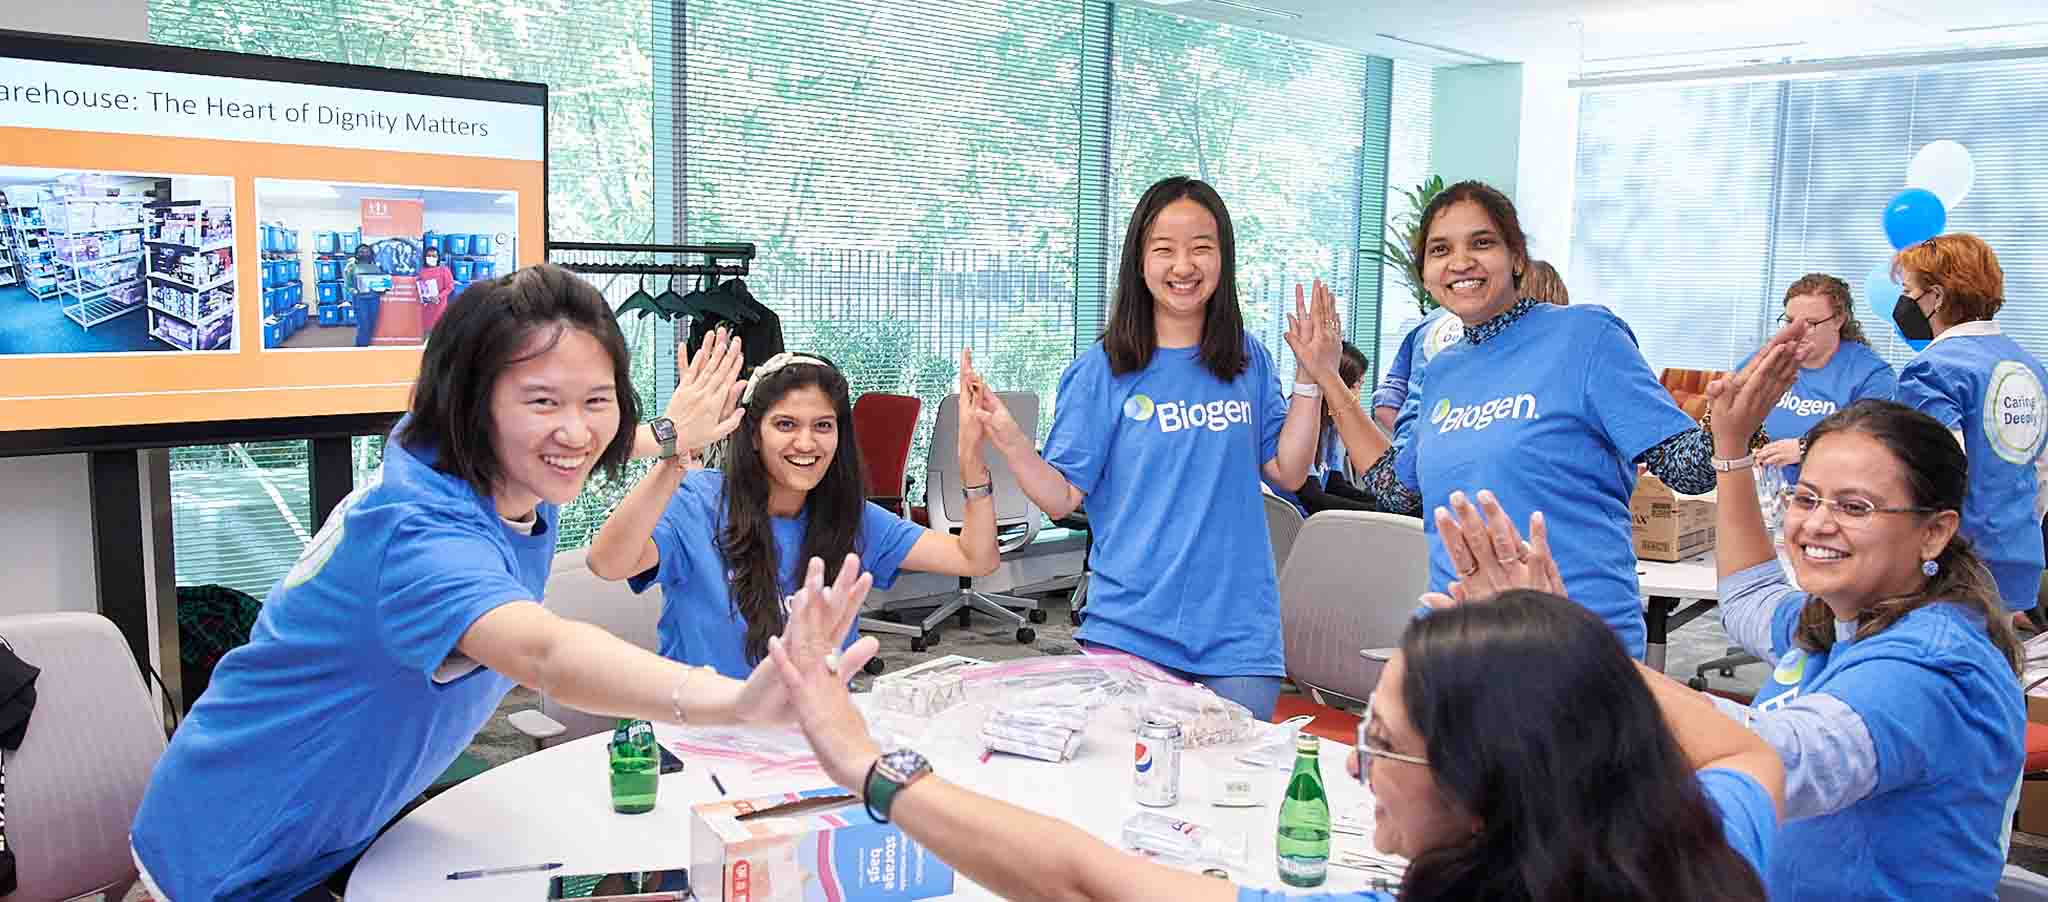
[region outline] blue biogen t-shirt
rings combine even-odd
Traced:
[[[1713,807],[1728,845],[1761,875],[1768,873],[1777,826],[1777,812],[1766,790],[1746,773],[1726,768],[1709,768],[1696,774],[1702,793]],[[1396,902],[1395,896],[1383,891],[1294,895],[1242,887],[1237,894],[1238,902]]]
[[[1870,795],[1837,812],[1785,823],[1778,839],[1778,853],[1768,883],[1771,898],[1785,902],[1852,899],[1991,899],[2006,859],[2001,837],[2008,807],[2024,759],[2025,705],[2016,675],[1988,637],[1982,617],[1956,604],[1934,603],[1912,611],[1875,636],[1839,641],[1827,652],[1807,652],[1793,641],[1800,613],[1809,596],[1795,592],[1772,614],[1772,653],[1778,663],[1754,700],[1757,710],[1774,710],[1801,694],[1825,693],[1848,705],[1862,719],[1874,746],[1878,777]]]
[[[1265,347],[1247,337],[1248,368],[1226,384],[1201,365],[1197,348],[1160,348],[1144,369],[1115,377],[1099,341],[1068,367],[1061,381],[1044,458],[1084,495],[1093,541],[1088,616],[1076,637],[1200,676],[1284,676],[1275,567],[1261,501],[1261,466],[1275,456],[1287,408]]]
[[[1825,417],[1863,398],[1893,399],[1897,384],[1896,371],[1864,343],[1844,340],[1823,367],[1799,370],[1796,380],[1766,417],[1765,430],[1772,440],[1801,438]],[[1797,464],[1785,467],[1787,484],[1797,484],[1799,469]],[[1742,364],[1745,368],[1754,356],[1753,352]]]
[[[154,772],[132,829],[133,848],[156,883],[172,899],[288,899],[320,883],[366,848],[376,833],[454,761],[514,684],[460,656],[456,642],[486,612],[512,601],[540,601],[555,550],[557,509],[541,503],[532,535],[513,530],[499,517],[491,501],[454,476],[432,469],[432,452],[404,447],[393,432],[381,468],[335,509],[292,570],[271,590],[248,643],[223,657],[204,693],[177,731]]]
[[[719,470],[703,469],[688,474],[666,507],[652,535],[660,555],[658,566],[628,580],[635,593],[658,583],[662,589],[662,611],[658,626],[661,655],[684,663],[711,666],[725,676],[745,680],[755,665],[746,655],[745,640],[748,624],[736,606],[731,588],[736,578],[721,549],[725,528],[724,476]],[[854,550],[879,589],[891,586],[906,555],[926,530],[865,501]],[[770,519],[779,559],[780,588],[785,599],[797,590],[804,562],[800,560],[809,509],[797,517]],[[842,642],[850,645],[857,637],[857,627]]]
[[[1459,342],[1465,333],[1462,322],[1442,308],[1437,308],[1411,329],[1403,339],[1380,384],[1373,393],[1371,401],[1374,408],[1382,407],[1401,408],[1406,400],[1420,393],[1427,363],[1443,350]]]
[[[1972,541],[1996,581],[2005,605],[2020,612],[2035,607],[2044,565],[2041,524],[2039,460],[2048,431],[2048,399],[2043,390],[2048,377],[2038,359],[1999,332],[1996,322],[1963,323],[1944,333],[1905,366],[1900,375],[1897,401],[1926,413],[1963,437],[1969,472],[1959,531]]]
[[[1536,304],[1483,343],[1459,342],[1431,360],[1417,418],[1404,445],[1397,440],[1396,468],[1401,481],[1421,492],[1429,542],[1432,591],[1442,591],[1456,577],[1430,513],[1456,491],[1491,490],[1518,527],[1525,529],[1531,513],[1543,512],[1561,576],[1572,597],[1611,624],[1634,657],[1642,658],[1646,641],[1628,504],[1636,478],[1634,459],[1666,439],[1696,427],[1649,370],[1624,323],[1601,307]]]

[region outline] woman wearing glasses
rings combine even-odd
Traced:
[[[1787,351],[1772,347],[1741,374],[1709,387],[1719,499],[1720,620],[1731,639],[1776,665],[1751,707],[1724,705],[1780,752],[1787,772],[1785,819],[1767,884],[1775,900],[1894,899],[1991,899],[2006,857],[2002,837],[2024,756],[2025,711],[2017,678],[2024,659],[1989,572],[1959,528],[1969,472],[1961,449],[1941,422],[1894,402],[1864,399],[1826,418],[1809,432],[1800,483],[1788,491],[1783,535],[1797,589],[1793,588],[1764,527],[1745,445],[1778,396],[1750,385],[1756,368]]]
[[[1695,694],[1639,668],[1610,628],[1583,607],[1554,593],[1508,592],[1492,602],[1452,607],[1411,624],[1379,683],[1348,769],[1372,786],[1376,848],[1411,860],[1397,894],[1366,892],[1320,896],[1362,902],[1433,900],[1759,900],[1782,787],[1782,766],[1770,748]],[[828,775],[960,873],[1005,899],[1264,901],[1279,897],[1120,852],[1075,827],[949,783],[912,749],[878,747],[834,666],[834,643],[816,634],[828,606],[816,604],[791,613],[797,642],[770,641],[770,658],[793,687],[804,731]],[[1476,572],[1479,583],[1509,586],[1513,574],[1557,574],[1540,533],[1523,560]],[[1265,883],[1275,882],[1271,859],[1246,863]],[[820,592],[821,573],[812,568],[810,591]]]
[[[2017,612],[2035,608],[2044,565],[2041,519],[2048,502],[2043,495],[2044,439],[2048,439],[2048,375],[2034,356],[2004,334],[1993,318],[2003,304],[2003,276],[1996,256],[1984,242],[1969,234],[1949,234],[1900,250],[1892,266],[1906,288],[1892,314],[1904,337],[1933,341],[1902,369],[1896,399],[1940,421],[1967,454],[1968,480],[1961,506],[1961,534],[1975,544],[2006,608]]]
[[[1764,427],[1773,440],[1757,451],[1755,458],[1760,465],[1785,467],[1785,484],[1797,484],[1801,438],[1824,417],[1865,397],[1892,399],[1898,381],[1894,369],[1870,349],[1860,324],[1854,316],[1849,285],[1834,276],[1814,272],[1798,279],[1786,290],[1780,323],[1787,326],[1797,318],[1807,324],[1806,339],[1798,345],[1799,378],[1765,418]]]

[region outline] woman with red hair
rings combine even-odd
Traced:
[[[2048,509],[2043,448],[2048,439],[2048,374],[2038,360],[2002,332],[1994,317],[2003,302],[2003,275],[1995,253],[1978,237],[1961,233],[1938,236],[1899,251],[1892,266],[1905,288],[1892,315],[1904,337],[1932,342],[1901,371],[1897,400],[1932,416],[1948,428],[1967,453],[1969,481],[1959,529],[1978,549],[2008,610],[2023,611],[2034,608],[2044,566],[2042,516]]]

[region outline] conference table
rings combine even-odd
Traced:
[[[754,774],[733,760],[686,756],[684,771],[661,776],[656,808],[641,815],[616,814],[609,803],[608,731],[567,742],[502,764],[447,790],[408,813],[368,849],[351,876],[346,897],[351,902],[432,899],[454,902],[542,902],[551,877],[690,866],[692,831],[691,804],[720,797],[712,775],[734,796],[822,787],[829,783],[820,773]],[[1247,855],[1229,869],[1235,883],[1300,893],[1279,883],[1274,864],[1278,806],[1290,772],[1286,763],[1252,770],[1257,807],[1229,808],[1210,805],[1220,770],[1234,769],[1236,756],[1250,746],[1192,749],[1184,752],[1180,803],[1169,808],[1147,809],[1133,803],[1133,731],[1112,712],[1097,712],[1073,761],[1057,764],[1000,754],[984,758],[963,717],[927,719],[917,748],[933,761],[936,773],[971,789],[1066,821],[1116,846],[1126,817],[1146,809],[1243,836]],[[1321,766],[1333,818],[1332,865],[1321,892],[1369,890],[1387,871],[1337,866],[1339,857],[1372,853],[1370,792],[1344,771],[1348,746],[1323,740]],[[559,861],[565,867],[552,871],[449,881],[450,872]],[[950,899],[981,900],[999,898],[959,876]],[[718,899],[717,875],[691,875],[700,898]],[[657,739],[669,747],[682,728],[657,724]]]

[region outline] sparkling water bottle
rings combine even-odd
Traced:
[[[609,743],[610,782],[612,803],[616,812],[630,814],[650,812],[655,806],[659,777],[659,754],[651,724],[646,720],[620,719]]]
[[[1303,733],[1296,738],[1296,758],[1280,809],[1276,842],[1278,875],[1286,884],[1303,887],[1319,886],[1326,881],[1330,849],[1331,823],[1327,798],[1319,768],[1319,738]]]

